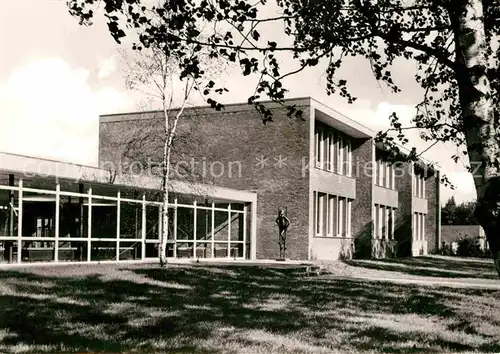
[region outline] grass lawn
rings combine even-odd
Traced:
[[[163,272],[155,265],[129,266],[102,265],[86,266],[72,266],[0,271],[0,352],[88,352],[249,353],[422,352],[466,351],[500,352],[500,291],[490,290],[401,284],[365,280],[289,277],[273,269],[248,266],[171,265]],[[394,263],[397,270],[421,267],[404,260]],[[478,262],[479,274],[493,272],[492,264]],[[351,270],[370,271],[370,266],[363,268],[362,264],[350,264]],[[376,269],[388,273],[393,271]]]
[[[440,281],[447,282],[451,281],[464,282],[478,282],[499,284],[498,275],[490,258],[481,259],[475,258],[466,258],[447,256],[431,256],[427,257],[420,257],[401,259],[361,260],[352,260],[344,262],[324,263],[325,268],[338,275],[347,276],[360,276],[377,278],[381,277],[400,278],[412,280],[419,280]]]

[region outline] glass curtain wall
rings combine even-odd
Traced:
[[[23,186],[23,179],[0,173],[0,263],[133,261],[158,258],[160,240],[162,232],[162,203],[156,198],[149,200],[143,191],[120,190],[116,187],[112,192],[108,186],[105,195],[95,194],[103,188],[85,184],[73,184],[69,189],[66,183],[56,184],[55,190],[35,188]],[[183,197],[181,204],[175,198],[168,206],[168,220],[167,257],[188,258],[250,258],[250,225],[251,205],[243,203],[219,202],[208,200],[200,202],[193,198],[191,204],[188,197]]]

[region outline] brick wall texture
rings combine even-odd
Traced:
[[[398,257],[406,257],[411,255],[412,237],[412,224],[413,220],[412,215],[412,164],[400,164],[395,166],[397,172],[395,176],[396,189],[398,190],[398,207],[395,213],[395,239],[398,243],[396,253]]]
[[[374,173],[372,161],[373,161],[373,139],[356,139],[352,145],[352,160],[354,164],[353,172],[356,179],[356,198],[353,202],[352,207],[352,234],[355,240],[354,245],[355,249],[354,254],[356,258],[367,258],[371,257],[371,241],[373,230],[372,214],[373,206],[373,177]]]
[[[437,253],[440,247],[438,237],[438,221],[437,214],[439,206],[439,201],[436,197],[438,194],[438,190],[440,182],[437,174],[433,174],[427,178],[426,183],[426,197],[428,201],[428,211],[425,222],[425,235],[427,242],[427,247],[428,253]]]
[[[481,226],[477,225],[442,225],[442,242],[445,242],[446,244],[450,244],[453,242],[458,242],[462,238],[472,239],[479,237],[485,237],[484,231]]]

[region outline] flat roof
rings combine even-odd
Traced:
[[[253,105],[245,102],[225,104],[222,111],[217,111],[209,105],[203,105],[191,107],[186,107],[184,111],[187,114],[192,113],[201,114],[228,113],[246,111],[250,111],[255,109]],[[100,123],[144,119],[151,118],[152,115],[163,112],[159,109],[156,110],[138,111],[119,113],[105,114],[99,116]],[[291,98],[283,100],[289,105],[304,106],[310,106],[312,98],[310,97],[299,97],[297,98]],[[270,109],[279,108],[283,106],[281,104],[271,100],[256,101],[265,105]],[[174,111],[179,109],[179,107],[175,107],[170,110]]]
[[[285,104],[299,106],[308,106],[315,109],[315,117],[320,120],[354,137],[361,138],[367,138],[375,136],[375,132],[362,124],[331,108],[325,104],[311,97],[298,97],[284,100]],[[140,111],[110,114],[100,115],[99,119],[100,123],[106,123],[133,120],[142,119],[152,119],[156,114],[160,114],[162,110],[150,110],[148,111]],[[226,104],[220,113],[224,114],[237,112],[254,110],[254,106],[245,102]],[[188,107],[184,109],[187,115],[192,114],[215,114],[219,112],[207,105],[202,106]],[[263,104],[270,109],[281,108],[281,104],[271,100],[256,101]],[[176,107],[172,109],[174,111],[180,109]]]
[[[336,129],[346,133],[355,138],[371,138],[375,136],[376,132],[364,125],[319,101],[311,97],[311,106],[315,111],[315,118],[320,121],[326,123]]]
[[[54,160],[9,153],[0,152],[0,172],[8,173],[23,176],[27,178],[34,178],[59,179],[76,183],[91,183],[112,186],[146,190],[161,190],[162,181],[161,177],[125,174],[115,175],[110,171],[95,167],[63,162]],[[169,190],[176,193],[198,195],[207,197],[249,202],[256,201],[257,191],[239,190],[205,184],[195,183],[176,180],[171,180],[169,184]]]

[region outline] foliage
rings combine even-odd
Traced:
[[[456,203],[452,196],[441,210],[441,225],[478,225],[479,223],[477,219],[474,214],[476,206],[476,202],[464,202],[458,205]]]
[[[442,206],[441,213],[441,224],[444,225],[451,225],[456,224],[456,210],[457,206],[454,198],[452,195],[451,199],[450,197],[443,208]]]
[[[472,239],[466,238],[462,238],[464,239],[459,240],[458,245],[457,255],[463,257],[484,257],[489,254],[488,253],[487,251],[482,250],[480,246],[479,241],[477,238]]]
[[[327,63],[327,94],[338,93],[350,102],[356,99],[347,89],[347,80],[337,77],[337,72],[347,56],[364,56],[370,63],[375,77],[395,92],[401,92],[391,73],[391,66],[397,58],[413,59],[418,65],[416,80],[426,92],[421,103],[417,105],[418,112],[412,128],[422,129],[422,139],[455,143],[466,155],[461,106],[459,100],[459,72],[466,70],[457,55],[458,15],[468,3],[464,0],[418,0],[407,2],[392,0],[376,1],[319,1],[277,0],[280,15],[273,17],[263,16],[266,0],[254,2],[235,0],[203,0],[161,1],[158,6],[149,6],[145,0],[103,0],[109,31],[118,43],[134,29],[138,34],[131,48],[139,51],[154,45],[168,53],[183,59],[178,62],[182,78],[189,75],[199,78],[206,75],[205,66],[196,52],[208,47],[210,57],[222,59],[240,64],[243,75],[255,75],[260,77],[256,90],[248,99],[249,103],[255,104],[265,121],[272,120],[272,114],[255,101],[265,95],[279,101],[285,97],[286,91],[282,79],[323,62]],[[498,59],[494,51],[495,37],[500,27],[496,20],[500,10],[491,0],[483,0],[484,28],[487,37],[489,62],[486,72],[494,90],[498,88]],[[97,2],[93,0],[70,0],[68,4],[70,11],[83,24],[91,24]],[[261,29],[268,23],[284,24],[284,33],[293,39],[293,46],[268,40]],[[404,129],[394,113],[391,117],[395,137],[385,132],[378,137],[397,151],[396,140],[404,144],[408,143]],[[216,79],[202,90],[208,104],[217,109],[223,108],[213,93],[224,93],[225,87],[218,87]],[[290,52],[298,63],[297,69],[284,73],[279,64],[279,52]],[[205,28],[207,23],[215,29],[207,35]],[[410,157],[417,157],[414,149]],[[292,108],[291,113],[301,114]],[[194,45],[195,53],[189,49]],[[461,158],[459,153],[454,158]]]
[[[441,246],[439,250],[439,254],[449,256],[454,255],[453,251],[452,246],[451,244],[447,244],[446,242],[442,241],[441,244]]]

